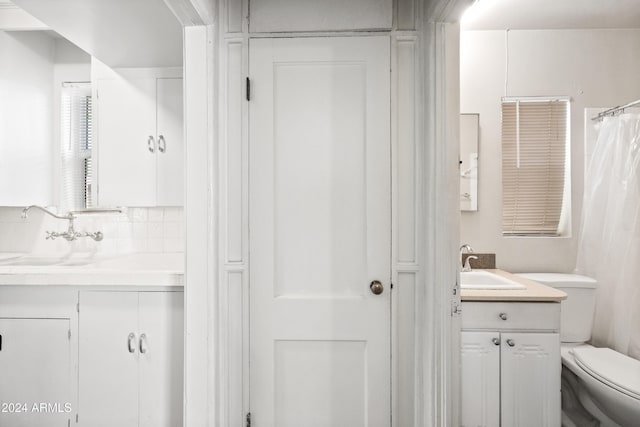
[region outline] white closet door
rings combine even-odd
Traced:
[[[98,166],[99,206],[156,206],[156,152],[157,148],[156,125],[156,78],[145,78],[130,80],[119,79],[98,81],[98,142]]]
[[[183,132],[183,80],[179,78],[158,78],[157,83],[157,137],[158,141],[157,166],[157,206],[182,206],[184,202],[184,155]]]
[[[250,403],[255,425],[285,427],[366,427],[390,426],[390,261],[391,257],[390,154],[390,37],[256,39],[250,41],[250,76],[251,80],[250,123]],[[384,285],[384,293],[374,296],[369,285],[376,279]]]

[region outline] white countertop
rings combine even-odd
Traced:
[[[567,298],[567,293],[550,287],[537,282],[520,277],[499,269],[488,269],[488,271],[524,285],[524,289],[507,289],[503,290],[487,289],[480,289],[476,290],[466,289],[461,289],[461,301],[491,301],[534,302],[559,302]]]
[[[184,253],[139,253],[119,255],[106,255],[74,254],[65,256],[4,253],[0,253],[0,285],[59,285],[80,286],[84,285],[135,286],[184,286]]]

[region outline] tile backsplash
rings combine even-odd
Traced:
[[[53,218],[37,210],[30,210],[27,220],[21,218],[22,208],[0,207],[0,252],[14,252],[44,254],[93,253],[100,254],[112,254],[142,252],[184,252],[184,234],[183,207],[149,208],[124,208],[122,213],[94,214],[79,215],[74,222],[75,230],[81,232],[92,232],[101,231],[105,237],[100,242],[84,237],[72,242],[59,238],[52,240],[46,240],[46,231],[65,232],[68,226],[68,221]]]

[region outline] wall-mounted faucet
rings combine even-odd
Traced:
[[[21,215],[23,219],[27,219],[29,210],[35,208],[57,219],[65,219],[69,221],[68,228],[65,232],[56,232],[46,231],[46,239],[54,240],[58,237],[61,237],[71,242],[83,237],[89,237],[96,241],[101,241],[104,237],[102,232],[98,231],[93,233],[85,232],[77,232],[74,228],[74,220],[76,217],[72,211],[63,216],[59,216],[40,206],[32,205],[24,208]]]

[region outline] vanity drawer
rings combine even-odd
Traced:
[[[558,331],[560,326],[560,303],[552,302],[463,302],[462,307],[461,325],[462,329],[520,330],[524,329],[531,330],[541,330]]]

